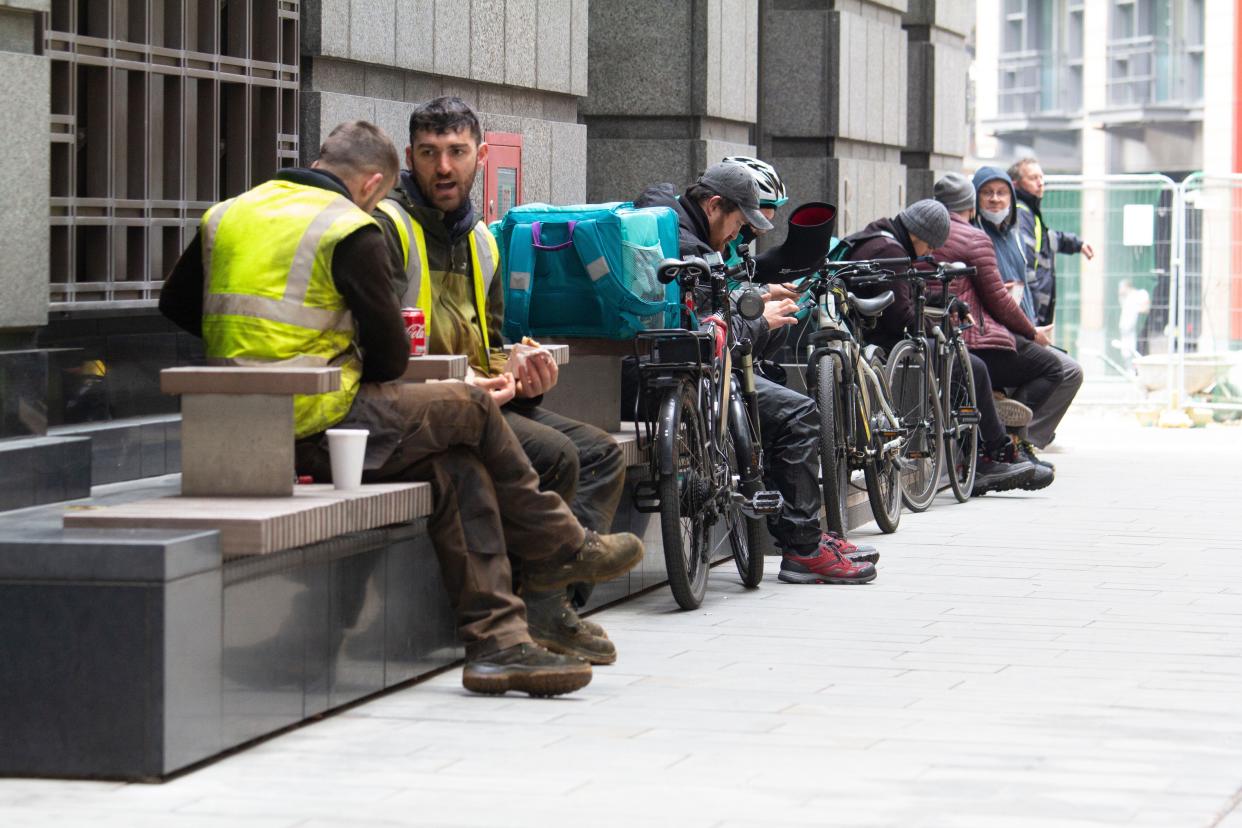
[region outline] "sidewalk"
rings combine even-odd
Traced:
[[[0,779],[0,825],[333,827],[337,826],[426,825],[637,826],[1053,826],[1120,825],[1241,827],[1242,739],[1242,427],[1170,432],[1139,428],[1117,413],[1086,413],[1065,424],[1056,485],[1041,492],[989,496],[961,506],[945,495],[925,514],[904,514],[898,534],[872,538],[881,549],[880,578],[869,586],[795,587],[777,583],[774,557],[761,590],[744,591],[731,564],[716,568],[702,611],[679,613],[666,588],[597,615],[619,646],[619,664],[597,669],[594,684],[577,695],[552,701],[467,696],[457,670],[281,736],[161,786]]]

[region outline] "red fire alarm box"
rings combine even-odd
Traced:
[[[487,132],[484,138],[490,149],[485,171],[484,192],[484,220],[488,223],[498,220],[511,208],[521,202],[521,173],[522,135],[517,133]]]

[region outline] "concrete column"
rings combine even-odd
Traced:
[[[6,114],[0,122],[0,144],[5,148],[0,157],[0,179],[12,183],[5,195],[5,210],[0,211],[0,238],[6,239],[0,251],[0,331],[31,328],[47,323],[49,295],[50,69],[48,60],[42,56],[42,44],[36,41],[38,15],[50,10],[50,0],[0,0],[0,110]]]
[[[957,0],[911,0],[903,24],[908,40],[908,75],[909,81],[907,150],[901,156],[907,168],[907,202],[931,196],[934,181],[945,172],[961,170],[967,147],[966,88],[970,58],[966,51],[966,38],[974,21],[973,8]]]
[[[906,171],[900,156],[907,141],[907,37],[901,26],[906,0],[837,0],[794,4],[765,0],[760,4],[760,101],[758,139],[760,156],[776,165],[786,183],[792,204],[823,199],[838,206],[837,235],[855,232],[877,217],[894,214],[907,199]],[[779,220],[769,243],[783,240],[784,228]]]
[[[1081,317],[1077,345],[1079,353],[1105,353],[1108,342],[1105,327],[1106,279],[1109,251],[1105,241],[1108,237],[1108,197],[1104,187],[1087,185],[1083,190],[1082,207],[1082,237],[1093,244],[1099,253],[1092,262],[1080,257],[1080,289]],[[1109,172],[1108,134],[1101,128],[1093,126],[1092,114],[1107,109],[1107,73],[1108,5],[1087,3],[1084,9],[1084,113],[1081,143],[1084,176],[1100,176]],[[1088,361],[1088,372],[1098,367]]]
[[[609,0],[589,4],[588,96],[580,103],[581,120],[587,125],[587,196],[590,201],[626,200],[634,197],[648,184],[668,181],[682,187],[707,166],[730,154],[754,154],[752,129],[757,117],[759,0]]]

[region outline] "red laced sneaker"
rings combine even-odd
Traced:
[[[829,543],[843,556],[851,561],[858,562],[877,563],[880,557],[880,553],[875,547],[868,545],[858,546],[834,532],[829,531],[822,534],[820,544]]]
[[[834,539],[825,535],[815,552],[809,555],[802,555],[792,552],[784,552],[778,579],[783,582],[801,584],[832,584],[867,583],[874,580],[877,574],[874,566],[870,563],[853,561],[838,551],[833,541],[839,542],[840,538]]]

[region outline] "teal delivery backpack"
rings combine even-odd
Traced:
[[[660,260],[678,255],[678,224],[675,212],[667,207],[634,208],[631,203],[561,206],[534,203],[513,207],[493,229],[500,249],[505,290],[504,336],[514,342],[525,336],[564,336],[628,340],[644,329],[674,327],[679,324],[680,295],[676,284],[660,285],[656,275]]]

